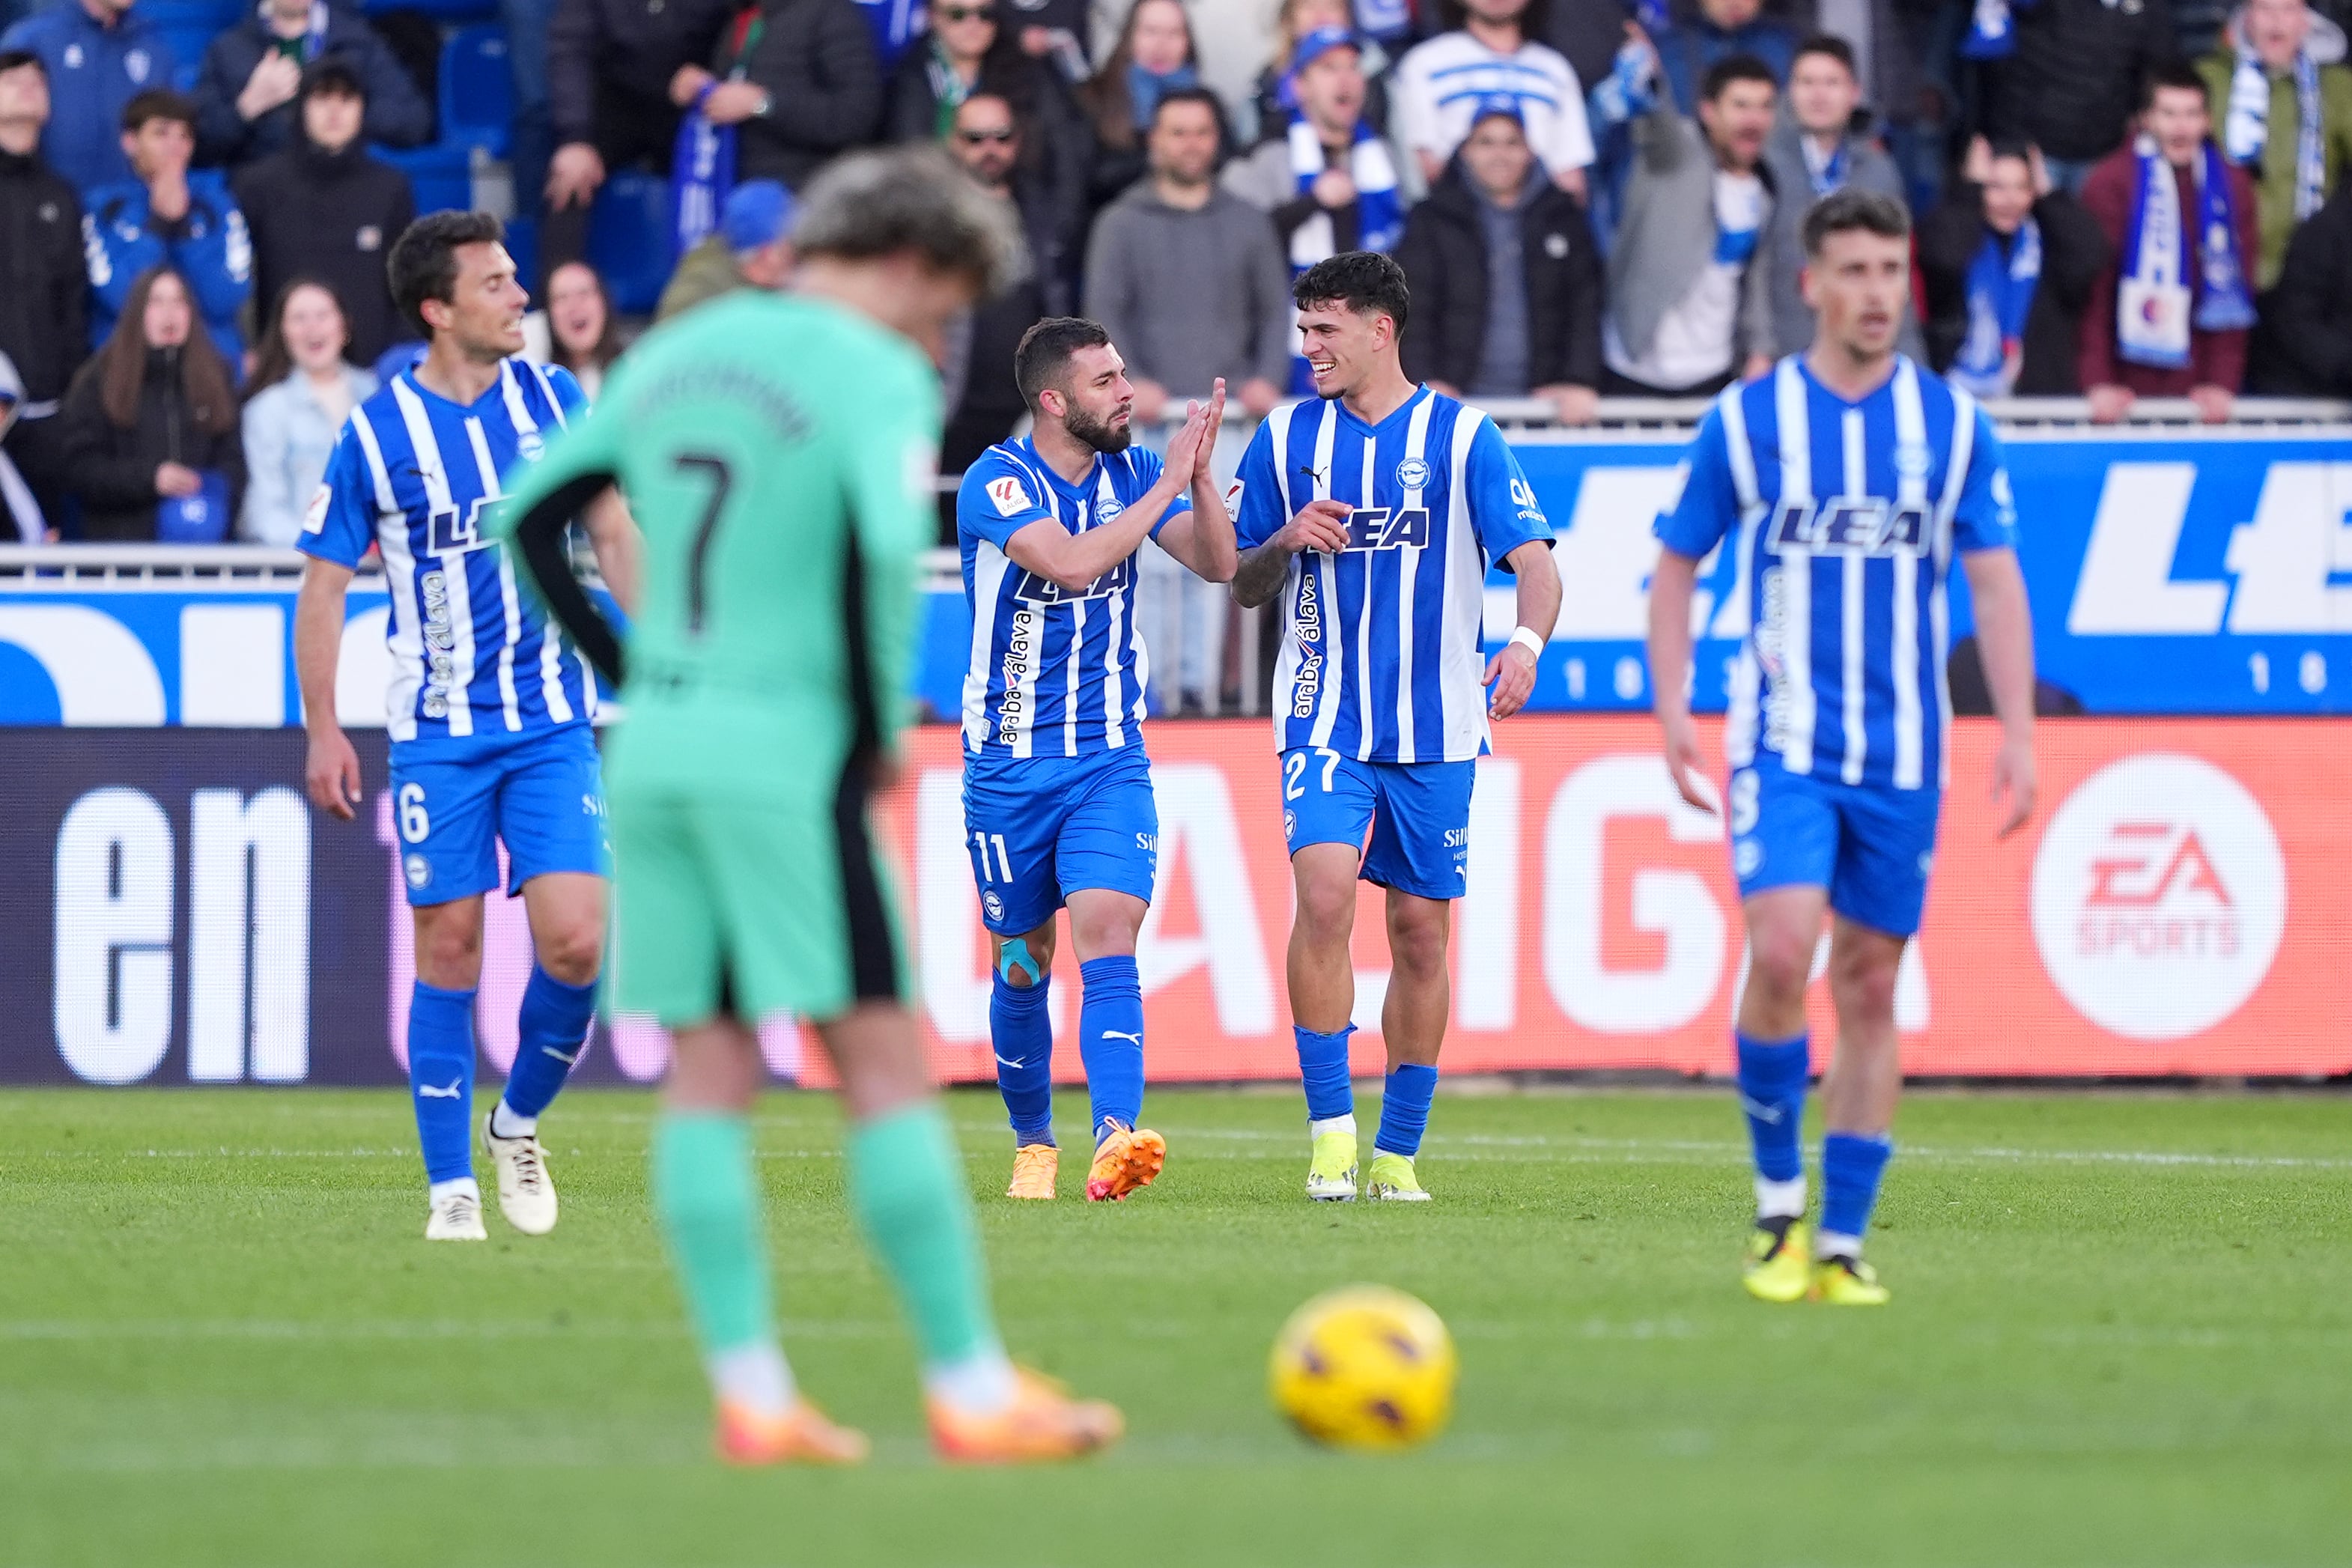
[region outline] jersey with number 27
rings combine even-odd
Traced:
[[[1338,553],[1301,552],[1292,559],[1283,593],[1285,636],[1273,679],[1272,701],[1279,751],[1315,746],[1363,761],[1407,763],[1475,760],[1488,742],[1482,636],[1486,567],[1528,542],[1552,540],[1552,528],[1504,437],[1483,414],[1424,386],[1376,426],[1367,425],[1337,399],[1278,407],[1255,431],[1239,470],[1235,531],[1243,549],[1264,544],[1312,500],[1335,500],[1349,505],[1348,546]]]
[[[355,408],[346,423],[304,521],[299,547],[311,556],[355,567],[373,543],[381,549],[391,605],[385,633],[394,668],[385,715],[394,742],[455,741],[558,728],[593,718],[594,686],[584,659],[519,586],[507,549],[482,528],[485,510],[501,499],[518,464],[537,460],[550,438],[585,411],[586,400],[568,371],[509,358],[488,393],[467,406],[431,393],[405,370]]]
[[[1788,773],[1909,791],[1943,784],[1947,775],[1948,615],[1947,586],[1954,554],[2013,545],[2014,509],[1998,438],[1975,400],[1898,355],[1888,381],[1857,403],[1825,389],[1796,355],[1757,382],[1726,390],[1704,420],[1688,453],[1681,498],[1655,523],[1664,546],[1696,561],[1730,538],[1748,634],[1733,672],[1725,749],[1734,769],[1770,753]]]

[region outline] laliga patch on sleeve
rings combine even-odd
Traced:
[[[315,491],[306,510],[302,522],[303,532],[317,533],[322,531],[331,496],[331,488],[322,482]]]
[[[1011,517],[1032,509],[1032,503],[1019,478],[1008,475],[990,481],[986,487],[986,492],[1003,516]]]
[[[1235,515],[1244,490],[1244,481],[1237,477],[1228,487],[1223,497],[1224,506],[1228,515]]]

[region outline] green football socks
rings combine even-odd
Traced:
[[[898,1289],[928,1368],[943,1368],[978,1361],[1003,1365],[1001,1344],[992,1318],[961,1159],[941,1110],[935,1100],[903,1108],[851,1128],[848,1141],[850,1196],[856,1217]]]
[[[764,1228],[746,1117],[735,1113],[667,1110],[656,1123],[652,1153],[652,1188],[658,1220],[667,1239],[698,1339],[707,1358],[774,1342],[772,1295]]]

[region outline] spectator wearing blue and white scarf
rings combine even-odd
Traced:
[[[1366,90],[1358,37],[1347,28],[1327,27],[1307,34],[1296,46],[1292,76],[1297,104],[1286,134],[1230,166],[1223,180],[1227,189],[1270,214],[1295,277],[1332,255],[1352,250],[1391,251],[1403,231],[1403,208],[1390,145],[1363,117]],[[1301,396],[1313,391],[1303,360],[1294,357],[1291,390]]]
[[[2095,422],[2121,419],[2137,395],[2189,396],[2210,424],[2226,421],[2243,382],[2253,310],[2250,267],[2257,247],[2254,185],[2243,171],[2224,159],[2212,140],[2205,85],[2193,68],[2177,66],[2152,71],[2144,89],[2138,132],[2133,142],[2101,162],[2084,183],[2083,200],[2116,249],[2116,259],[2096,286],[2084,322],[2080,374]]]
[[[2225,156],[2252,175],[2259,190],[2261,244],[2254,280],[2264,292],[2276,282],[2293,231],[2322,205],[2352,158],[2352,69],[2340,63],[2346,46],[2341,29],[2312,13],[2305,0],[2252,0],[2231,18],[2228,42],[2199,65],[2222,130],[2219,138]]]
[[[2094,287],[2113,256],[2096,223],[2076,199],[2054,186],[2037,148],[2020,142],[1974,139],[1958,179],[1917,226],[1917,253],[1925,296],[1924,332],[1929,363],[1951,382],[1980,397],[2078,395],[2077,363],[2084,312]]]

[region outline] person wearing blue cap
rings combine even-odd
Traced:
[[[1296,103],[1286,133],[1226,167],[1221,182],[1228,191],[1270,214],[1295,278],[1329,256],[1351,250],[1391,251],[1405,231],[1403,204],[1389,144],[1365,117],[1368,86],[1361,66],[1362,41],[1349,27],[1324,26],[1306,34],[1295,44],[1291,76]],[[1294,355],[1290,391],[1303,396],[1312,389],[1304,357]]]
[[[793,252],[789,237],[793,205],[789,191],[773,180],[751,180],[734,187],[724,205],[719,227],[683,257],[657,302],[656,321],[664,321],[700,303],[745,288],[781,289],[792,269]]]
[[[1415,159],[1423,181],[1433,185],[1470,131],[1473,110],[1496,94],[1512,97],[1519,105],[1529,144],[1554,182],[1581,198],[1585,190],[1584,170],[1595,158],[1582,90],[1575,71],[1559,52],[1529,36],[1530,0],[1444,0],[1441,8],[1449,29],[1410,50],[1398,68],[1394,89],[1401,139]]]

